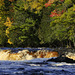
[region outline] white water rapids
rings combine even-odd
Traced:
[[[45,63],[43,62],[47,60],[47,58],[37,58],[35,59],[30,60],[16,61],[0,61],[0,75],[75,75],[75,63],[68,63],[62,62],[58,63],[54,62],[49,62]],[[14,51],[17,52],[17,48],[14,49],[14,48],[12,49],[16,50]],[[3,49],[8,49],[6,48],[0,48]],[[31,48],[28,49],[33,50]],[[37,48],[36,50],[38,50]]]

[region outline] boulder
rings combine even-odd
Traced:
[[[65,57],[56,57],[58,58],[53,58],[46,61],[48,62],[50,61],[55,62],[62,62],[71,63],[75,63],[75,60]]]

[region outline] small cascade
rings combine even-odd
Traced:
[[[0,53],[0,60],[29,60],[37,58],[45,58],[58,57],[59,56],[58,52],[46,50],[43,50],[33,51],[34,52],[27,50],[18,51],[17,53],[12,53],[12,51],[10,50],[1,50]]]
[[[21,48],[17,49],[17,51],[14,50],[14,51],[10,49],[2,50],[0,50],[0,60],[29,60],[37,58],[47,58],[58,57],[62,56],[60,57],[65,57],[75,60],[75,53],[71,52],[67,50],[68,51],[64,50],[63,51],[61,50],[57,51],[53,50],[55,51],[49,50],[45,49],[47,50],[43,49],[36,50],[32,49],[33,50],[29,49],[19,49]],[[64,54],[63,55],[63,53],[64,53]]]

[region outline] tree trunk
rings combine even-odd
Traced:
[[[71,45],[71,41],[69,39],[69,48],[73,47]]]

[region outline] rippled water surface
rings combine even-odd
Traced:
[[[75,63],[71,64],[73,63],[64,63],[66,62],[62,63],[64,62],[59,63],[53,62],[43,62],[47,60],[46,58],[38,58],[36,59],[31,60],[17,61],[0,61],[0,75],[75,75]],[[17,52],[17,50],[22,50],[23,48],[13,48],[14,52]],[[42,48],[34,48],[36,49],[29,48],[25,48],[25,49],[34,50],[38,50]],[[3,49],[9,49],[7,48],[0,48]],[[48,47],[47,49],[49,49]]]
[[[49,64],[43,63],[43,60],[39,59],[35,60],[35,59],[31,61],[0,61],[0,75],[3,75],[1,74],[6,75],[4,74],[9,75],[75,75],[75,64],[60,63],[50,62],[47,63]],[[38,62],[38,63],[35,62],[39,61]]]

